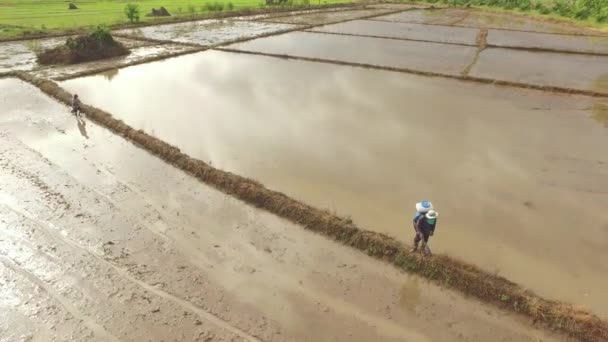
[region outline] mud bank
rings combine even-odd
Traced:
[[[83,106],[83,110],[89,118],[142,148],[188,173],[205,183],[256,207],[267,211],[364,252],[371,256],[384,260],[406,271],[418,274],[436,283],[461,292],[497,306],[529,317],[551,328],[583,341],[596,341],[608,338],[608,323],[585,311],[561,302],[547,300],[502,277],[487,273],[475,266],[467,264],[444,255],[436,255],[430,258],[424,258],[407,252],[408,246],[385,235],[359,229],[349,220],[299,202],[281,193],[267,189],[260,183],[234,174],[216,169],[201,161],[182,153],[179,149],[113,118],[110,114],[90,106]],[[69,103],[71,98],[70,94],[52,82],[35,78],[25,73],[16,73],[19,78],[36,86],[45,93],[65,103]]]

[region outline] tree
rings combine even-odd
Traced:
[[[138,4],[128,3],[125,7],[125,14],[128,19],[131,23],[138,22],[140,17],[140,13]]]

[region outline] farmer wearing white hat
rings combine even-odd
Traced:
[[[428,252],[427,245],[429,237],[433,235],[436,226],[438,214],[434,209],[430,209],[424,214],[419,216],[415,222],[414,226],[416,233],[414,240],[414,248],[409,252],[414,252],[418,250],[418,245],[422,239],[422,252]]]

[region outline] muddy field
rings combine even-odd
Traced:
[[[134,128],[147,132],[220,169],[260,181],[268,188],[351,219],[362,227],[409,243],[414,202],[422,198],[432,198],[442,215],[431,245],[435,253],[443,253],[503,276],[547,298],[572,303],[608,320],[608,269],[603,260],[608,259],[608,154],[608,60],[603,33],[515,17],[510,23],[500,15],[462,9],[430,10],[386,4],[374,8],[204,21],[152,26],[118,33],[135,48],[129,58],[65,67],[40,68],[31,60],[38,42],[0,43],[0,64],[0,71],[26,70],[37,77],[62,80],[61,86]],[[7,341],[181,340],[210,341],[566,341],[529,320],[424,281],[261,210],[257,210],[206,185],[85,118],[71,116],[68,109],[29,84],[13,78],[0,79],[0,264],[0,319],[0,336]],[[516,84],[509,87],[484,84],[485,80]],[[186,55],[140,65],[124,66],[182,54]],[[226,44],[224,51],[200,50]]]

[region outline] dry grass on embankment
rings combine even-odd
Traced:
[[[449,257],[445,255],[437,255],[425,258],[417,254],[408,254],[408,246],[392,238],[382,234],[359,229],[348,219],[341,218],[331,213],[313,207],[266,188],[258,182],[228,172],[215,169],[202,161],[188,156],[175,147],[140,130],[136,130],[105,112],[90,106],[83,105],[83,110],[87,117],[149,152],[159,157],[220,191],[233,196],[255,207],[260,208],[352,247],[365,252],[369,255],[393,264],[405,271],[417,274],[430,280],[439,285],[456,290],[494,305],[529,317],[549,328],[564,333],[581,341],[594,342],[608,340],[608,323],[589,313],[575,308],[571,305],[545,299],[500,276],[488,273],[477,267]],[[70,103],[71,95],[52,81],[38,79],[26,73],[16,72],[14,75],[36,86],[47,94],[66,104]]]

